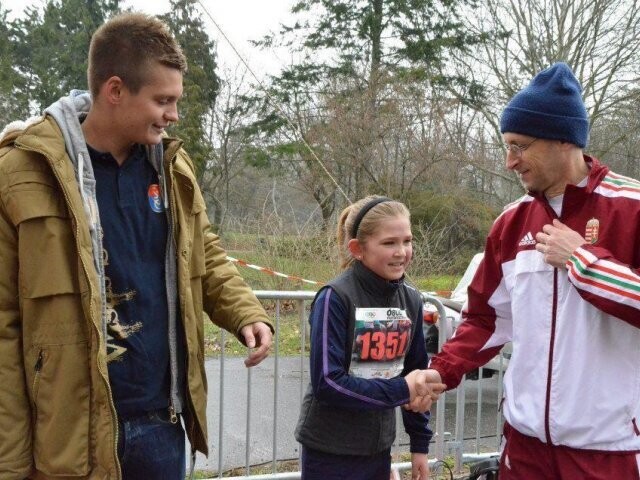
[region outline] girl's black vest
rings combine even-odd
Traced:
[[[306,447],[329,453],[341,455],[373,455],[390,448],[395,438],[395,408],[381,410],[340,408],[326,403],[314,397],[310,384],[304,398],[295,434],[297,440]],[[389,282],[374,274],[359,262],[355,263],[328,284],[334,291],[348,310],[349,321],[345,346],[345,363],[347,371],[351,360],[355,323],[355,308],[392,307],[405,309],[408,316],[412,321],[411,342],[417,328],[421,328],[421,323],[417,323],[422,307],[422,298],[418,291],[406,285],[403,280],[396,282]]]

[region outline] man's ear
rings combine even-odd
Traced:
[[[113,105],[118,104],[122,101],[123,91],[126,88],[122,80],[119,76],[112,76],[104,82],[100,90],[100,94],[108,103]]]
[[[363,251],[362,250],[362,244],[356,239],[354,238],[349,240],[347,246],[353,258],[360,259],[362,258]]]

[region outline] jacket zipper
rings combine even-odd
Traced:
[[[118,439],[119,435],[117,416],[113,400],[111,388],[106,373],[101,367],[100,361],[96,366],[107,388],[109,405],[112,415],[112,424],[114,431],[114,435],[113,452],[116,465],[116,471],[117,479],[121,479],[121,468],[117,452]],[[56,179],[64,197],[67,205],[71,205],[69,197],[63,186],[64,185],[54,165],[55,161],[43,150],[21,144],[20,142],[14,142],[15,147],[28,152],[30,151],[38,153],[48,160],[52,171]],[[72,212],[76,242],[79,237],[79,223],[77,220],[77,212]],[[78,256],[83,269],[84,275],[88,280],[90,277],[85,262],[81,254],[81,252],[77,251]],[[101,329],[98,329],[92,321],[91,323],[97,331],[97,338],[101,339]],[[103,338],[103,342],[106,342],[106,338]],[[99,321],[102,322],[102,317]],[[69,209],[70,213],[73,211]]]
[[[173,308],[174,312],[168,314],[173,316],[174,338],[172,342],[171,331],[168,332],[169,336],[170,364],[170,381],[169,404],[168,410],[171,424],[176,424],[178,420],[175,407],[178,387],[177,384],[178,373],[177,368],[177,330],[178,326],[177,309]],[[174,254],[173,259],[168,259],[175,262],[176,278],[177,282],[177,265],[178,259],[176,239],[174,234],[175,230],[176,212],[174,197],[170,193],[170,187],[167,179],[172,177],[172,163],[169,161],[169,175],[165,176],[164,157],[159,160],[162,164],[161,169],[161,175],[162,177],[161,182],[164,193],[168,197],[170,213],[169,218],[170,223],[168,235],[171,237],[167,240],[173,244]],[[170,288],[167,283],[166,288],[167,296],[169,297]],[[175,303],[177,299],[173,301],[168,297],[168,305]],[[183,311],[182,306],[180,311]]]
[[[547,443],[551,445],[550,420],[550,401],[553,367],[554,348],[557,311],[558,268],[554,268],[553,291],[552,316],[550,339],[548,365],[548,371],[546,395],[545,410],[545,431]]]
[[[190,389],[187,381],[185,387],[185,405],[183,405],[183,410],[186,408],[192,418],[191,426],[185,425],[188,429],[187,435],[192,446],[192,471],[195,464],[195,454],[196,450],[193,446],[196,438],[196,429],[202,437],[202,430],[198,426],[197,415],[193,406],[194,404]],[[172,222],[175,222],[176,214],[175,200],[173,195],[169,195],[169,204],[173,218]],[[184,367],[188,377],[189,365],[189,357],[188,352],[185,356],[185,363]],[[169,162],[169,178],[173,178],[173,163]],[[181,315],[184,315],[184,303],[180,302],[180,309]],[[176,242],[176,262],[178,262],[179,254]],[[174,153],[171,157],[172,158],[176,157],[176,153]],[[178,317],[176,321],[182,321]],[[189,474],[193,477],[193,471]],[[169,192],[172,189],[168,188]],[[169,412],[171,415],[171,410]]]

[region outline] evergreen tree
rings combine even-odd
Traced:
[[[49,0],[42,9],[29,7],[24,18],[15,20],[11,25],[13,32],[12,42],[14,47],[14,69],[22,78],[22,86],[34,111],[39,112],[74,88],[79,89],[87,89],[87,64],[89,45],[92,33],[108,18],[119,11],[119,0]]]
[[[0,7],[0,130],[8,123],[14,120],[27,118],[28,114],[28,96],[25,91],[25,83],[23,78],[19,74],[15,64],[16,60],[14,36],[12,24],[7,21],[7,12]]]
[[[204,171],[212,160],[213,153],[207,129],[211,112],[214,107],[219,85],[218,77],[215,72],[216,64],[214,44],[206,32],[204,24],[195,6],[195,0],[172,0],[169,13],[161,17],[170,27],[187,58],[188,64],[188,70],[184,78],[184,87],[183,96],[179,103],[180,120],[176,126],[172,128],[172,133],[184,140],[187,149],[197,169],[198,176],[200,180]]]
[[[461,20],[478,6],[477,0],[300,0],[290,10],[302,19],[291,25],[282,27],[280,33],[267,36],[258,45],[268,46],[280,43],[291,47],[302,52],[313,52],[304,61],[284,71],[280,78],[291,77],[314,84],[323,80],[328,74],[341,76],[360,77],[362,85],[372,88],[388,72],[405,73],[409,71],[433,78],[441,72],[448,52],[464,51],[473,45],[487,41],[490,37],[489,32],[470,33]]]

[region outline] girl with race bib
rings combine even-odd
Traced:
[[[428,361],[422,329],[422,299],[420,293],[405,282],[405,272],[412,258],[412,238],[409,211],[403,203],[383,197],[369,196],[347,207],[342,213],[338,223],[337,240],[343,271],[317,293],[310,311],[311,341],[310,368],[311,382],[304,399],[296,431],[296,438],[302,445],[302,480],[389,480],[391,461],[390,450],[396,434],[395,407],[411,404],[414,412],[405,407],[402,411],[404,427],[409,436],[413,479],[428,480],[427,452],[432,433],[428,425],[430,396],[415,409],[420,369],[426,368]],[[445,386],[432,385],[433,391],[441,391]]]

